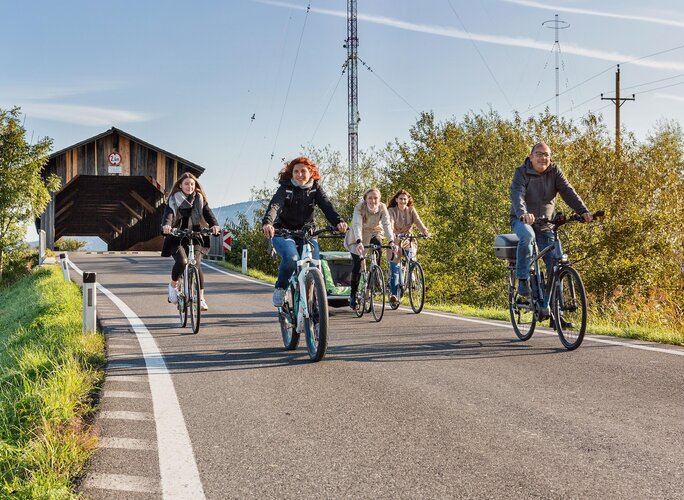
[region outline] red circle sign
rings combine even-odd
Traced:
[[[108,159],[110,165],[115,166],[119,166],[121,163],[121,155],[117,152],[113,152],[109,154]]]

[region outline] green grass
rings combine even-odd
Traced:
[[[73,481],[96,446],[96,439],[84,421],[92,412],[92,396],[103,379],[104,353],[104,338],[98,333],[82,334],[81,293],[77,284],[64,282],[61,270],[56,266],[48,266],[37,270],[0,293],[0,498],[75,498]]]
[[[611,336],[684,346],[684,332],[668,330],[658,327],[618,324],[596,315],[590,315],[588,320],[587,333],[591,334]],[[509,321],[508,309],[502,308],[479,308],[467,305],[426,302],[425,308],[430,310],[446,312],[466,316],[505,321]],[[248,276],[270,283],[275,283],[276,278],[256,270],[248,269]],[[225,262],[217,262],[224,267],[241,274],[241,267]],[[405,298],[404,305],[408,304]]]

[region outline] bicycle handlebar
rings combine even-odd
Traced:
[[[552,224],[556,228],[557,228],[569,222],[577,222],[584,223],[583,216],[578,214],[574,213],[567,217],[561,213],[558,213],[553,219],[549,219],[544,216],[540,217],[535,220],[535,224],[539,222],[540,223],[548,223]],[[596,219],[605,216],[605,210],[599,210],[593,214],[592,213],[592,218]]]
[[[399,233],[395,234],[395,239],[400,240],[407,240],[425,239],[429,239],[429,237],[422,233],[417,234],[409,233],[411,232],[403,234]]]
[[[305,226],[301,229],[297,230],[293,230],[282,228],[275,228],[274,235],[287,237],[291,237],[301,239],[307,241],[315,237],[324,233],[328,233],[337,234],[336,228],[328,227],[318,230],[314,230],[314,226]]]
[[[170,233],[171,235],[182,238],[192,238],[190,239],[198,238],[205,235],[211,235],[212,233],[211,228],[201,228],[200,231],[195,231],[188,229],[183,229],[173,228]]]

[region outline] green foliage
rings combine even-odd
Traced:
[[[55,243],[55,250],[64,251],[72,251],[74,252],[79,251],[87,245],[86,241],[75,239],[67,239],[62,237],[58,239]]]
[[[0,293],[0,457],[0,498],[66,498],[74,496],[72,482],[95,447],[95,439],[84,424],[83,417],[91,411],[90,394],[101,381],[104,362],[104,340],[100,334],[83,334],[81,322],[81,294],[77,285],[64,282],[58,266],[38,270]]]
[[[637,324],[684,331],[684,210],[684,137],[680,126],[671,122],[659,123],[645,142],[639,142],[632,134],[623,134],[622,155],[617,158],[606,126],[600,116],[590,114],[577,123],[558,119],[547,111],[535,117],[504,119],[491,110],[437,123],[432,113],[423,113],[411,129],[409,141],[389,144],[380,152],[371,151],[363,156],[357,179],[351,179],[339,153],[327,149],[307,151],[323,173],[323,183],[338,211],[348,220],[363,191],[373,185],[379,186],[386,202],[401,187],[412,193],[419,213],[434,237],[420,244],[419,257],[426,270],[427,301],[434,303],[449,303],[480,307],[499,307],[505,303],[505,266],[493,256],[492,244],[495,234],[511,232],[509,217],[510,203],[509,190],[514,170],[526,159],[533,144],[542,140],[550,145],[555,160],[591,210],[606,209],[606,219],[592,225],[570,224],[560,230],[564,248],[579,268],[590,296],[593,317],[624,329]],[[240,230],[253,233],[245,241],[262,252],[260,223],[255,229],[246,225]],[[275,264],[258,257],[253,262],[250,245],[250,265],[272,274]],[[322,241],[322,248],[340,250],[339,241]],[[559,197],[557,205],[559,212],[571,212]],[[259,194],[268,199],[272,193],[267,190]],[[319,226],[326,223],[318,213]]]
[[[5,255],[17,250],[17,246],[24,236],[24,225],[40,216],[50,200],[50,192],[59,189],[59,178],[53,175],[45,180],[40,173],[47,162],[52,140],[46,137],[33,144],[27,142],[25,136],[26,132],[21,124],[19,108],[8,110],[0,109],[0,280],[5,264]]]

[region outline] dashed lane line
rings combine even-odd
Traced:
[[[145,477],[120,474],[113,474],[93,473],[85,476],[82,486],[85,489],[100,489],[141,493],[160,493],[160,485],[158,480]]]
[[[128,320],[138,340],[147,370],[152,398],[155,422],[162,494],[164,498],[204,499],[205,495],[192,449],[192,445],[172,380],[161,353],[153,337],[140,318],[117,296],[98,283],[97,288],[115,304]],[[69,260],[69,265],[78,273],[82,275],[82,271]]]
[[[153,415],[146,412],[124,411],[103,410],[99,412],[99,418],[107,419],[120,420],[142,421],[146,421],[153,420]]]

